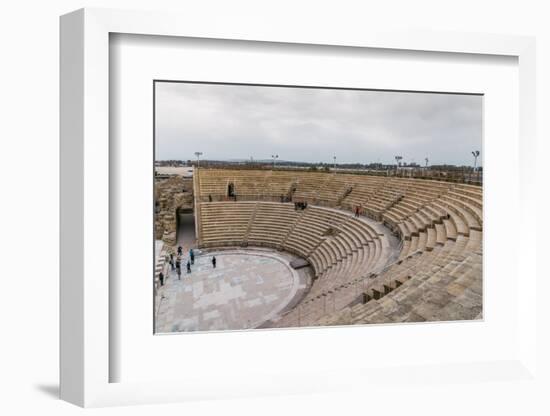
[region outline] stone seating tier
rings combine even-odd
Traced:
[[[296,307],[274,322],[272,326],[306,325],[412,321],[448,319],[470,319],[481,316],[482,189],[475,186],[432,181],[312,172],[294,172],[262,171],[252,174],[246,170],[243,175],[222,171],[201,170],[201,201],[210,194],[225,193],[229,179],[235,184],[238,198],[247,195],[262,201],[279,201],[273,191],[284,189],[287,196],[294,187],[294,199],[308,201],[311,205],[305,210],[294,211],[294,205],[269,202],[233,202],[201,204],[202,242],[206,246],[241,243],[256,244],[289,251],[308,259],[314,270],[316,278],[309,292]],[[341,211],[313,206],[312,202],[328,207],[339,206],[352,212],[359,204],[367,214],[377,216],[402,239],[401,250],[393,265],[384,267],[384,240],[365,222]],[[219,216],[212,204],[227,210],[226,214]],[[357,296],[362,293],[368,302],[357,304]]]

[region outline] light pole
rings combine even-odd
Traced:
[[[399,161],[403,159],[403,157],[398,155],[395,156],[396,164],[396,176],[397,176],[399,164]]]
[[[273,159],[273,168],[275,168],[276,159],[280,156],[276,154],[277,155],[271,155],[271,156]]]
[[[197,158],[197,169],[200,165],[200,156],[204,153],[200,152],[196,152],[194,153]]]
[[[474,167],[473,171],[475,172],[477,167],[477,158],[479,157],[480,153],[479,149],[471,152],[474,157]]]
[[[334,163],[333,168],[335,172],[336,169],[336,156],[333,156]]]
[[[428,176],[428,165],[429,161],[428,157],[425,157],[425,166],[424,170],[422,174],[424,177]]]

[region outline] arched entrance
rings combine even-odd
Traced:
[[[194,210],[191,208],[178,208],[176,212],[177,226],[177,245],[190,248],[195,246],[196,239],[195,230],[195,219]]]

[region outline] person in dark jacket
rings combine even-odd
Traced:
[[[188,274],[191,273],[191,264],[189,260],[188,259],[187,266],[187,272]]]
[[[212,262],[213,268],[216,268],[216,261],[217,263],[215,255],[212,259]]]
[[[159,274],[159,279],[161,287],[162,286],[164,285],[164,275],[161,271]]]
[[[191,263],[193,266],[195,257],[194,254],[193,249],[190,249],[189,252]]]
[[[177,249],[178,255],[179,255],[181,256],[183,252],[183,250],[181,246],[180,245]]]

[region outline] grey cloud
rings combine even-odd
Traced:
[[[339,162],[375,162],[392,163],[394,155],[401,154],[405,161],[422,162],[428,156],[431,163],[472,164],[471,150],[482,150],[482,96],[439,94],[271,87],[177,83],[156,83],[156,150],[158,159],[192,159],[195,151],[202,151],[207,159],[247,158],[266,159],[273,153],[279,154],[281,159],[315,162],[322,161],[331,162],[334,154]]]

